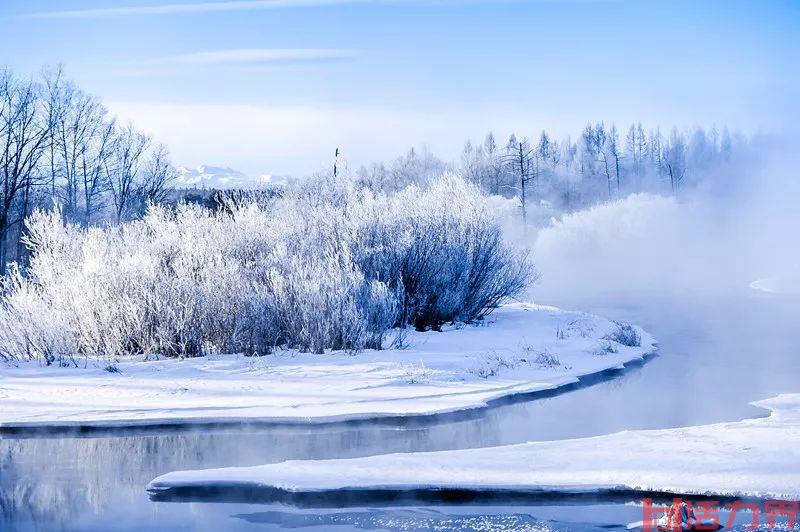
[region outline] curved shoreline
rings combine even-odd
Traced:
[[[488,400],[482,405],[454,410],[414,414],[356,414],[349,416],[336,416],[316,418],[256,418],[248,417],[187,420],[161,419],[106,421],[42,422],[0,423],[0,436],[5,437],[11,436],[23,438],[55,436],[86,436],[127,435],[165,433],[198,430],[307,429],[315,428],[328,429],[368,426],[414,428],[479,418],[492,409],[512,404],[550,398],[614,379],[631,370],[640,368],[659,355],[657,348],[619,366],[579,376],[569,382],[545,389],[515,391]]]
[[[453,326],[443,332],[408,332],[406,349],[367,350],[356,355],[334,351],[321,356],[284,350],[267,357],[252,358],[239,355],[223,355],[173,360],[107,362],[93,361],[84,368],[42,367],[34,362],[21,363],[18,367],[0,368],[0,435],[94,434],[138,431],[142,432],[205,429],[375,425],[411,427],[479,416],[486,410],[504,404],[554,396],[613,377],[652,358],[659,347],[654,338],[643,329],[595,315],[518,302],[498,308],[487,321],[475,325]]]
[[[751,404],[770,411],[768,416],[731,422],[667,429],[635,430],[584,438],[531,442],[493,447],[410,453],[405,452],[356,458],[317,460],[292,460],[258,466],[176,471],[159,476],[148,484],[147,490],[155,500],[212,497],[224,499],[229,490],[234,497],[259,497],[272,502],[327,504],[329,498],[336,505],[351,497],[369,500],[415,499],[435,501],[454,497],[465,502],[475,498],[526,500],[548,494],[614,493],[618,495],[649,494],[792,499],[798,498],[800,452],[794,444],[800,437],[800,394],[784,394]]]
[[[477,504],[538,506],[543,505],[578,505],[602,503],[625,503],[650,498],[657,504],[671,502],[674,497],[690,498],[694,501],[701,500],[715,501],[722,504],[735,501],[762,502],[770,498],[745,495],[732,495],[635,489],[622,486],[588,486],[584,489],[566,488],[521,488],[517,489],[505,487],[486,488],[418,487],[413,486],[392,488],[346,488],[331,490],[305,491],[295,491],[268,486],[261,487],[246,483],[218,483],[212,486],[185,486],[160,489],[148,488],[147,492],[151,500],[157,502],[189,502],[283,504],[302,509],[311,509],[359,507],[375,504],[385,507],[423,504],[448,505]]]

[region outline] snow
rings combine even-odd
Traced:
[[[174,184],[178,188],[238,189],[250,189],[273,185],[280,185],[285,184],[286,178],[269,174],[249,175],[231,168],[206,165],[201,165],[195,168],[190,168],[182,166],[177,167],[178,174]]]
[[[261,466],[173,472],[154,479],[147,488],[152,492],[183,487],[260,487],[302,492],[350,489],[474,488],[504,490],[547,490],[581,492],[603,489],[630,489],[677,493],[800,499],[800,394],[786,394],[752,404],[772,410],[769,417],[718,424],[673,429],[629,431],[589,438],[529,443],[499,447],[449,451],[393,454],[351,459],[291,461]]]
[[[318,355],[285,351],[262,357],[222,355],[180,360],[131,360],[115,363],[116,373],[105,370],[108,363],[78,360],[79,367],[43,367],[35,362],[0,365],[0,428],[80,425],[113,426],[164,424],[180,422],[231,422],[251,420],[283,422],[315,422],[403,415],[427,415],[481,407],[496,398],[550,389],[575,382],[581,376],[615,368],[655,351],[655,339],[640,329],[641,347],[626,346],[603,338],[619,329],[619,324],[594,315],[517,302],[497,309],[480,325],[451,327],[443,332],[409,332],[404,341],[406,348],[355,353],[335,352]]]
[[[773,294],[800,295],[800,276],[794,275],[790,276],[780,276],[761,279],[754,281],[749,285],[751,289],[757,290]]]

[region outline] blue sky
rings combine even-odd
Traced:
[[[0,5],[0,62],[25,75],[61,62],[72,79],[101,98],[115,112],[169,145],[176,163],[228,165],[249,172],[305,174],[327,164],[335,147],[340,146],[353,164],[395,156],[413,145],[424,145],[446,157],[456,157],[466,138],[479,138],[492,129],[500,138],[512,133],[536,137],[543,127],[559,136],[578,132],[589,119],[625,124],[639,119],[647,126],[726,125],[746,131],[784,132],[797,130],[800,51],[800,1],[753,1],[493,0],[290,0],[194,2],[175,0],[128,1],[4,0]]]

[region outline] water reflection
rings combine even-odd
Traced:
[[[232,513],[231,517],[248,523],[272,526],[279,528],[323,529],[362,530],[389,530],[393,531],[424,530],[513,531],[555,532],[565,530],[585,532],[622,531],[627,530],[627,524],[642,520],[643,516],[642,506],[637,501],[624,504],[591,504],[575,506],[495,507],[489,508],[477,506],[457,507],[415,507],[392,509],[375,508],[354,510],[322,512],[309,512],[289,511],[278,508],[252,512]],[[752,514],[741,512],[732,519],[730,530],[737,532],[752,531],[746,527],[752,523]],[[730,512],[723,509],[718,514],[718,521],[726,526],[729,522]],[[774,530],[789,530],[785,522],[778,521]],[[768,523],[764,522],[759,528],[768,530]],[[800,530],[799,525],[791,530]]]
[[[282,528],[300,528],[305,529],[321,527],[326,528],[338,527],[362,530],[385,530],[400,531],[423,530],[451,530],[491,532],[517,531],[536,532],[547,532],[561,530],[576,529],[554,520],[542,520],[532,515],[523,513],[460,515],[427,508],[409,508],[411,509],[390,510],[372,509],[368,510],[328,513],[297,513],[281,511],[270,511],[236,514],[231,516],[253,524],[270,525]],[[608,527],[587,524],[583,530],[606,529]],[[620,524],[611,527],[625,529]]]

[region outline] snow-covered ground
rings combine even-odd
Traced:
[[[550,490],[580,492],[611,488],[660,491],[684,494],[744,495],[770,498],[798,499],[800,493],[800,394],[787,394],[753,404],[772,410],[769,417],[736,422],[663,430],[629,431],[589,438],[529,443],[499,447],[449,451],[382,455],[353,459],[290,461],[262,466],[174,472],[155,478],[147,488],[153,492],[182,487],[264,487],[296,492],[309,492],[347,488],[360,489],[466,488],[508,490]]]
[[[293,422],[324,421],[399,415],[425,415],[480,407],[499,397],[550,389],[577,381],[577,377],[623,366],[655,350],[655,339],[637,327],[641,346],[626,346],[610,339],[621,325],[602,317],[529,304],[511,304],[497,310],[480,325],[451,328],[443,332],[407,333],[404,349],[316,355],[285,352],[258,358],[228,355],[181,360],[119,362],[108,372],[108,362],[78,361],[79,367],[43,367],[31,361],[15,367],[0,362],[0,426],[132,425],[181,422],[238,421],[249,420]]]
[[[752,282],[749,286],[753,289],[775,294],[800,295],[800,276],[795,275],[793,276],[780,276],[761,279]]]

